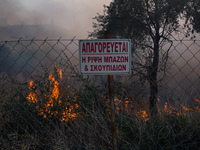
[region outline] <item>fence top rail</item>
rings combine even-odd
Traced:
[[[0,40],[0,43],[15,42],[17,42],[28,41],[26,42],[30,41],[34,42],[35,41],[42,41],[46,42],[51,41],[58,41],[56,42],[65,41],[72,41],[70,42],[76,41],[83,40],[83,37],[82,39],[78,38],[62,38],[62,37],[55,39],[48,39],[48,37],[44,39],[38,39],[32,38],[34,39],[22,39],[22,38],[10,40]],[[194,41],[192,42],[200,41],[200,39],[173,39],[170,41],[182,41],[180,42],[187,41]],[[87,39],[90,40],[87,38],[84,39],[87,40]]]
[[[71,38],[62,38],[62,37],[55,39],[49,39],[48,37],[44,39],[38,39],[32,38],[34,39],[22,39],[22,38],[10,40],[4,40],[0,41],[2,43],[6,42],[4,43],[10,42],[14,42],[29,41],[59,41],[57,42],[62,41],[78,41],[83,39],[76,39],[75,37]]]

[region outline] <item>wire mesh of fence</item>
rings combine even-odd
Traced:
[[[108,149],[112,149],[112,136],[110,128],[110,112],[107,76],[103,75],[79,75],[79,47],[77,39],[37,40],[20,40],[0,42],[0,141],[1,149]],[[157,106],[158,110],[157,119],[152,128],[149,112],[149,93],[150,91],[148,83],[148,67],[152,63],[151,55],[147,49],[139,49],[132,51],[132,73],[127,75],[114,75],[115,103],[115,109],[117,129],[117,141],[119,149],[197,149],[200,145],[200,129],[199,125],[200,105],[200,41],[194,40],[174,40],[161,46],[160,54],[161,58],[159,63],[158,82],[159,88],[157,100]]]

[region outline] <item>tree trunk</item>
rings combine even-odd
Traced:
[[[153,62],[149,69],[149,76],[148,80],[150,84],[150,93],[149,104],[150,116],[152,121],[156,121],[158,111],[157,104],[158,87],[157,82],[157,76],[159,60],[159,38],[157,38],[156,40],[155,38],[154,45],[154,53]]]

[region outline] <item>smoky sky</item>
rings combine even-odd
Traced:
[[[104,5],[108,5],[113,0],[33,0],[0,0],[0,18],[7,19],[7,24],[10,25],[31,25],[54,24],[56,29],[60,35],[49,38],[55,38],[59,37],[66,38],[72,38],[75,36],[79,39],[83,38],[83,39],[87,38],[89,31],[93,31],[92,25],[93,19],[98,13],[103,14]],[[199,41],[194,42],[190,41],[186,43],[182,43],[181,41],[176,41],[179,43],[173,42],[174,45],[171,49],[169,56],[170,60],[169,65],[171,66],[169,74],[170,76],[166,83],[170,83],[173,87],[187,87],[184,89],[190,89],[189,87],[193,88],[199,92],[199,86],[200,80],[199,76],[200,70],[199,66],[200,50]],[[11,53],[10,52],[10,56],[5,59],[4,57],[7,54],[0,54],[0,63],[3,62],[1,68],[0,72],[5,72],[5,69],[14,68],[12,72],[18,73],[22,67],[29,74],[30,70],[28,66],[29,64],[33,66],[33,68],[38,65],[37,61],[40,57],[46,64],[47,60],[43,58],[42,53],[38,53],[34,57],[31,62],[27,64],[27,60],[31,57],[29,52],[24,52],[22,48],[18,55]],[[24,37],[32,38],[37,34],[30,34],[30,37],[28,36],[29,34],[25,36],[20,35],[18,38],[21,37],[26,38]],[[16,64],[12,63],[11,64],[11,60],[18,63],[19,70],[16,69]],[[52,58],[50,64],[55,57],[55,54],[51,53]],[[0,40],[5,41],[5,36],[4,34]],[[24,27],[23,30],[30,31],[29,28]],[[18,59],[19,55],[27,59]],[[17,34],[15,34],[15,40],[16,38],[19,32],[12,32]],[[37,26],[34,26],[35,31],[41,31],[43,28],[40,30],[36,30]],[[8,33],[10,32],[3,32],[3,28],[0,33]],[[2,53],[7,49],[6,48],[0,52]],[[72,47],[72,49],[77,49],[77,47]],[[182,36],[179,38],[184,39],[184,37]],[[198,35],[196,39],[200,38]],[[76,54],[77,59],[78,58],[78,54]],[[19,26],[18,27],[15,29],[19,29]],[[46,38],[44,34],[44,39]],[[12,49],[11,47],[9,51]],[[23,52],[23,56],[21,53]]]
[[[71,36],[76,36],[79,38],[87,38],[88,32],[93,31],[92,25],[93,19],[98,13],[103,14],[103,9],[104,9],[103,5],[108,5],[112,1],[110,0],[72,0],[16,0],[0,0],[0,14],[1,14],[0,18],[7,18],[7,25],[18,25],[22,24],[25,25],[48,24],[52,23],[56,26],[58,30],[62,30],[65,35],[60,35],[68,38]]]

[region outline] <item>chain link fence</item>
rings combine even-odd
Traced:
[[[112,149],[112,137],[110,119],[109,93],[107,80],[107,76],[103,75],[90,75],[88,76],[79,74],[79,52],[77,39],[37,40],[20,40],[0,42],[0,143],[1,149],[28,149],[33,150],[37,149],[76,150],[83,149],[94,150],[98,150]],[[157,104],[159,114],[157,122],[152,129],[149,114],[149,86],[147,81],[148,77],[148,66],[151,62],[150,53],[143,49],[132,52],[132,73],[128,75],[114,75],[114,80],[117,134],[117,138],[118,148],[123,150],[138,149],[196,149],[200,148],[200,107],[200,41],[190,40],[173,40],[172,43],[167,43],[161,47],[161,58],[158,76],[159,94]]]

